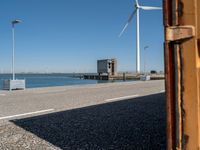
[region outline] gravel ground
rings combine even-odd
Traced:
[[[14,150],[32,149],[36,150],[51,149],[80,150],[152,150],[161,150],[166,148],[166,118],[164,94],[155,94],[152,95],[140,97],[129,100],[125,100],[81,108],[33,117],[11,121],[7,123],[2,123],[0,126],[0,149],[4,150],[5,149]]]

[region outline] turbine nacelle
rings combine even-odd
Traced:
[[[134,8],[137,9],[140,7],[136,4],[134,4]]]

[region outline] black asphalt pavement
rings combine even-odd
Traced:
[[[16,120],[10,120],[13,124],[14,128],[18,127],[22,130],[32,134],[40,139],[45,141],[54,147],[59,149],[70,150],[162,150],[166,149],[166,122],[165,101],[164,94],[160,93],[136,98],[109,103],[102,104],[59,112],[39,116]],[[27,149],[35,149],[33,140],[31,146]],[[0,142],[3,145],[9,149],[9,145],[5,143]],[[0,132],[0,136],[4,136],[5,132]],[[40,149],[51,149],[44,146]],[[20,139],[14,144],[20,143]],[[22,145],[20,149],[25,149]],[[30,142],[30,140],[26,140],[24,141]],[[23,132],[25,137],[27,135]]]

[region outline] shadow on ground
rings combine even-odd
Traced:
[[[110,103],[87,107],[71,110],[29,118],[25,119],[15,120],[11,121],[18,126],[28,131],[45,140],[62,149],[71,150],[75,150],[79,149],[84,150],[123,150],[127,149],[134,150],[146,150],[151,149],[156,150],[165,149],[166,145],[166,137],[165,130],[166,132],[165,103],[164,94],[157,94],[153,95],[126,100]]]

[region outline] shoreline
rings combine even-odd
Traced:
[[[38,87],[33,87],[27,88],[24,90],[12,90],[12,91],[0,89],[0,95],[1,93],[5,93],[9,92],[7,93],[22,92],[28,91],[39,90],[43,90],[47,89],[45,90],[61,89],[69,89],[80,88],[91,87],[95,87],[100,86],[98,87],[104,86],[108,86],[125,85],[125,84],[130,85],[139,83],[143,83],[145,81],[135,80],[129,80],[125,81],[119,82],[114,82],[98,83],[94,83],[82,84],[66,85],[54,86]],[[149,82],[153,82],[157,80],[153,80],[151,81],[146,81]],[[160,81],[159,79],[158,81]]]

